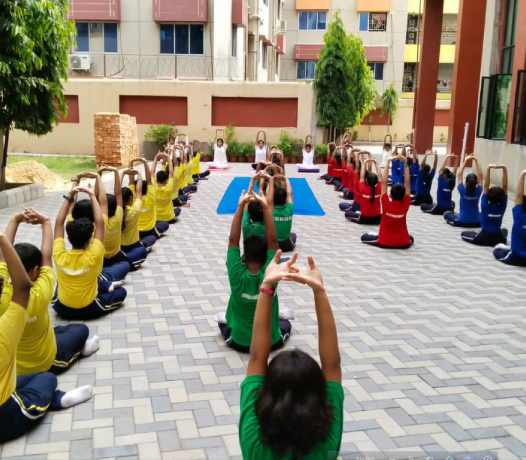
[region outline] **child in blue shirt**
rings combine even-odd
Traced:
[[[497,260],[509,265],[526,267],[526,197],[524,193],[525,180],[526,176],[526,169],[520,175],[517,187],[515,205],[512,211],[513,215],[513,223],[511,239],[511,247],[504,244],[500,244],[496,246],[493,252],[494,256]]]
[[[444,218],[449,225],[461,227],[474,228],[480,227],[480,221],[479,202],[482,191],[483,174],[477,159],[473,156],[467,156],[464,162],[458,173],[457,179],[459,183],[458,187],[458,191],[460,195],[460,209],[458,214],[451,211],[444,213]],[[466,176],[465,183],[463,181],[463,173],[469,161],[473,161],[477,174],[471,173]]]
[[[442,215],[446,212],[454,210],[455,204],[452,198],[452,193],[455,187],[456,179],[457,166],[453,166],[453,171],[447,166],[450,159],[456,162],[456,155],[447,155],[445,159],[437,179],[437,192],[436,203],[425,203],[421,205],[421,211],[434,215]]]
[[[466,231],[462,232],[462,239],[470,243],[482,246],[494,246],[500,243],[506,243],[508,230],[501,228],[502,222],[507,205],[507,170],[505,166],[489,165],[487,169],[484,186],[484,193],[481,198],[481,211],[480,213],[481,229],[478,233],[474,231]],[[490,186],[491,170],[502,170],[502,187],[496,186]]]
[[[415,195],[412,201],[412,205],[432,204],[433,200],[431,196],[431,187],[436,170],[438,157],[436,152],[432,153],[428,151],[425,156],[422,165],[418,172],[415,187],[416,185]],[[433,165],[428,164],[428,158],[433,157]]]

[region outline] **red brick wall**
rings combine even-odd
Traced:
[[[212,97],[212,126],[226,126],[231,125],[241,127],[256,127],[267,128],[274,127],[293,128],[297,127],[298,109],[298,102],[297,98],[255,98],[233,97]]]
[[[136,117],[137,124],[157,124],[188,125],[187,110],[187,97],[157,96],[120,96],[120,113],[128,114],[132,116]]]

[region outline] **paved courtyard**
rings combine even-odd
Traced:
[[[345,387],[345,418],[342,453],[373,452],[425,454],[436,452],[493,451],[502,459],[526,458],[526,328],[525,271],[494,262],[490,249],[474,247],[460,241],[460,230],[447,226],[440,217],[425,215],[413,207],[409,221],[417,245],[409,251],[385,251],[360,244],[359,237],[364,228],[347,222],[339,210],[337,193],[313,176],[308,180],[327,216],[295,218],[294,227],[299,236],[298,250],[301,256],[314,255],[322,270],[337,321]],[[226,173],[216,173],[203,183],[178,222],[157,245],[142,270],[127,277],[128,298],[125,307],[106,318],[88,324],[101,338],[101,350],[58,378],[63,390],[84,384],[93,384],[96,395],[91,401],[67,411],[50,414],[38,428],[25,437],[1,447],[1,458],[40,460],[113,458],[151,460],[240,458],[237,430],[240,385],[248,358],[224,347],[213,316],[226,307],[229,292],[224,261],[231,216],[218,216],[214,210],[233,175],[249,175],[248,165],[237,165]],[[293,335],[287,347],[299,347],[317,356],[316,324],[311,292],[302,286],[281,285],[280,303],[294,310]],[[62,199],[57,192],[30,204],[54,217]],[[38,243],[41,237],[35,228],[21,227],[19,237]],[[0,211],[2,229],[13,209]]]

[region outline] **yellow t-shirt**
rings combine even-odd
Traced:
[[[11,301],[6,311],[0,318],[0,405],[4,404],[14,392],[16,388],[16,352],[18,344],[23,333],[27,317],[26,309]]]
[[[193,160],[194,164],[193,167],[192,174],[195,175],[200,173],[200,155],[198,152],[198,154],[194,156]]]
[[[138,227],[139,231],[148,231],[154,228],[157,220],[156,214],[155,191],[155,187],[153,184],[149,184],[147,194],[142,196],[142,205],[139,217],[138,223]]]
[[[158,221],[164,221],[168,222],[175,219],[175,215],[172,200],[174,179],[170,178],[165,185],[161,185],[157,184],[155,187],[156,205],[156,212]]]
[[[58,298],[61,303],[66,306],[75,309],[81,309],[91,304],[97,296],[98,292],[98,277],[102,270],[105,251],[104,246],[101,241],[94,238],[86,249],[77,249],[67,250],[65,247],[65,242],[63,238],[58,238],[54,240],[53,249],[53,256],[57,272],[58,290]]]
[[[121,244],[121,238],[123,214],[123,210],[121,206],[117,206],[115,214],[113,217],[109,218],[105,215],[103,215],[104,222],[105,226],[105,236],[104,240],[105,252],[105,258],[111,258],[117,255],[120,250]]]
[[[139,234],[138,225],[138,221],[142,205],[142,199],[136,199],[131,206],[126,206],[125,222],[125,226],[122,231],[121,240],[121,246],[129,246],[134,244],[138,242],[140,238]]]
[[[16,358],[17,362],[17,375],[23,375],[48,371],[56,357],[57,349],[54,331],[48,312],[48,307],[52,300],[54,292],[55,276],[52,267],[44,266],[40,268],[38,278],[32,283],[27,309],[28,318],[20,341],[18,345]],[[4,288],[12,294],[12,288],[6,263],[0,261],[0,275],[4,280]],[[9,305],[11,298],[7,304],[2,302],[0,306],[0,315],[4,314]]]
[[[184,187],[183,186],[182,182],[183,178],[183,167],[179,165],[179,166],[175,167],[173,177],[173,188],[172,199],[178,198],[179,194],[179,190]]]

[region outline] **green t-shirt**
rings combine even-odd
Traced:
[[[275,251],[268,251],[266,264],[257,275],[249,272],[242,260],[239,247],[230,247],[227,253],[227,268],[231,292],[226,314],[227,325],[231,330],[231,336],[233,341],[238,344],[244,346],[250,347],[254,317],[260,286],[264,278],[265,269],[275,255]],[[281,338],[279,323],[279,306],[277,294],[275,294],[272,303],[272,316],[271,320],[272,332],[272,344],[277,343]]]
[[[254,408],[264,382],[264,376],[254,375],[245,378],[241,385],[239,439],[244,460],[287,460],[283,457],[279,457],[268,447],[262,443],[260,435],[260,425]],[[327,438],[314,447],[312,451],[301,460],[323,460],[336,459],[340,448],[343,429],[343,410],[344,392],[340,383],[329,380],[326,384],[327,403],[332,407],[332,422]]]
[[[243,240],[251,236],[258,236],[264,239],[265,237],[265,225],[261,222],[252,222],[248,212],[244,211],[242,224]]]
[[[284,205],[274,206],[273,213],[273,219],[276,231],[277,241],[285,241],[289,239],[291,234],[293,215],[293,206],[290,202]]]

